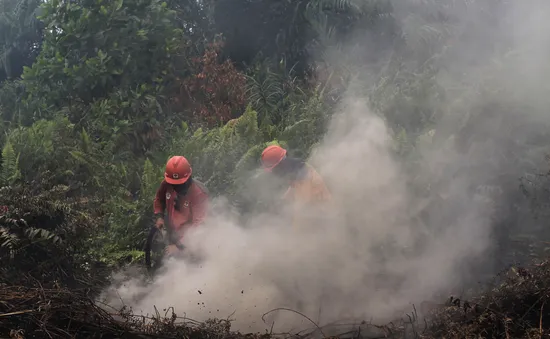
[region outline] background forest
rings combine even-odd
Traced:
[[[169,156],[179,154],[189,157],[196,177],[207,185],[212,195],[224,195],[244,218],[248,212],[264,208],[269,201],[249,197],[246,183],[258,166],[259,153],[270,142],[280,142],[296,156],[307,158],[315,145],[321,141],[331,117],[348,94],[367,99],[373,112],[383,118],[392,132],[395,157],[420,176],[408,183],[425,204],[419,207],[417,223],[433,224],[435,216],[444,224],[452,215],[433,216],[441,204],[452,204],[439,187],[482,170],[464,189],[494,201],[494,270],[546,251],[544,239],[548,208],[546,153],[549,149],[549,83],[535,80],[528,84],[514,84],[515,70],[537,46],[519,43],[497,33],[511,24],[505,18],[506,1],[492,0],[463,1],[301,0],[0,0],[0,104],[2,156],[0,174],[0,261],[0,283],[21,279],[21,272],[43,281],[49,276],[68,284],[77,284],[71,272],[142,261],[143,244],[152,220],[152,200]],[[444,167],[437,177],[421,170],[424,149],[449,147],[469,161]],[[549,70],[537,68],[540,80]]]

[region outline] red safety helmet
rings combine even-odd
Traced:
[[[192,173],[192,169],[188,161],[185,157],[181,156],[174,156],[169,159],[166,165],[165,174],[165,179],[167,183],[174,185],[178,185],[183,184],[188,180]]]
[[[286,156],[287,151],[281,147],[277,145],[271,145],[266,147],[262,153],[261,158],[262,166],[266,171],[270,171],[282,161]]]

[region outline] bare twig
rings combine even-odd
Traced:
[[[15,315],[19,315],[29,313],[31,313],[35,311],[33,310],[28,309],[30,310],[25,310],[12,312],[0,314],[0,317],[6,317]]]
[[[539,331],[540,337],[542,339],[543,335],[543,310],[545,303],[545,301],[544,301],[541,306],[540,311],[540,312]]]
[[[271,313],[281,310],[292,312],[300,315],[312,323],[319,331],[325,338],[326,336],[321,327],[310,318],[306,315],[298,311],[292,309],[286,308],[277,308],[263,314],[262,316],[262,320],[265,324],[265,316]]]

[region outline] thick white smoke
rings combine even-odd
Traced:
[[[524,136],[532,131],[528,128],[517,135],[493,127],[504,116],[494,111],[487,123],[473,127],[473,136],[488,135],[490,139],[467,151],[458,152],[452,140],[432,142],[432,134],[423,136],[428,140],[418,144],[417,154],[424,163],[413,173],[393,156],[394,137],[386,123],[372,111],[366,97],[349,92],[336,111],[323,141],[313,152],[310,162],[324,177],[333,195],[334,202],[330,207],[308,212],[316,215],[315,221],[299,230],[294,230],[288,222],[289,212],[283,210],[277,215],[258,215],[246,225],[240,225],[231,213],[217,212],[206,224],[189,234],[186,241],[191,250],[199,252],[204,260],[199,266],[175,261],[168,264],[168,271],[156,279],[152,285],[140,286],[137,279],[117,288],[117,297],[110,301],[114,305],[119,297],[136,312],[154,313],[154,305],[158,309],[174,307],[177,314],[199,320],[230,317],[235,319],[234,328],[243,331],[271,330],[284,331],[312,326],[303,316],[284,311],[273,312],[263,322],[262,314],[281,306],[300,311],[321,325],[349,318],[388,321],[410,310],[410,303],[417,303],[438,293],[447,293],[461,287],[462,282],[469,279],[468,269],[492,246],[492,223],[494,201],[490,201],[474,187],[492,176],[494,155],[506,149],[499,141]],[[493,81],[513,92],[530,93],[513,98],[517,106],[545,99],[539,86],[546,87],[545,72],[537,73],[547,59],[550,36],[548,25],[540,14],[550,7],[537,2],[541,7],[530,5],[503,5],[503,25],[491,25],[493,34],[462,35],[454,42],[455,46],[440,62],[448,66],[438,83],[449,90],[458,84],[463,86],[455,98],[448,98],[449,111],[436,129],[450,131],[468,117],[474,104],[510,102],[510,98],[498,94],[488,98],[481,91],[472,94],[472,86],[481,86],[479,76],[481,71],[491,72]],[[497,52],[489,51],[488,44],[498,42],[519,48],[528,54],[509,62],[510,76],[492,65],[491,59]],[[441,197],[442,204],[426,210],[431,214],[418,221],[419,212],[434,202],[422,200],[410,189],[409,182],[419,176],[438,184],[429,195]],[[453,6],[445,8],[455,15],[461,30],[490,28],[469,10],[455,10]],[[529,111],[538,123],[549,121],[535,106]],[[472,49],[479,48],[479,59],[472,63]],[[403,8],[396,4],[396,12],[403,16]],[[517,116],[528,112],[506,112]],[[521,92],[526,86],[534,91]]]
[[[235,329],[254,331],[268,329],[275,322],[274,330],[280,331],[312,325],[300,315],[282,311],[272,314],[267,323],[262,322],[261,315],[276,307],[286,307],[300,311],[321,324],[352,318],[388,321],[408,310],[411,300],[417,302],[440,288],[450,286],[461,277],[455,273],[456,263],[480,253],[488,242],[486,221],[478,210],[473,208],[463,216],[463,223],[446,229],[418,252],[413,248],[422,232],[415,229],[409,218],[411,197],[407,191],[405,176],[392,156],[392,140],[383,121],[370,112],[367,103],[354,99],[337,114],[325,139],[316,152],[312,162],[324,176],[334,196],[332,211],[320,210],[314,212],[327,218],[297,231],[286,222],[285,214],[258,216],[249,227],[244,228],[225,214],[214,215],[205,225],[188,235],[187,242],[190,250],[199,252],[204,260],[198,267],[175,261],[169,264],[168,272],[161,276],[150,286],[139,288],[131,282],[118,289],[118,296],[136,311],[154,314],[154,305],[159,309],[174,307],[176,312],[197,320],[205,320],[211,317],[233,317]],[[133,303],[133,297],[148,292],[138,301]]]

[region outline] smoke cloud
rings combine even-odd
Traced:
[[[403,54],[406,67],[421,69],[415,61],[422,60],[422,33],[429,29],[412,18],[429,18],[435,14],[448,16],[454,30],[431,46],[440,47],[435,65],[439,71],[432,81],[448,95],[426,104],[437,116],[436,123],[415,135],[414,161],[396,157],[396,123],[382,118],[373,108],[372,97],[351,85],[334,114],[324,139],[313,151],[309,161],[324,178],[333,196],[333,203],[315,210],[303,210],[311,220],[300,229],[291,227],[289,210],[282,209],[276,214],[265,213],[256,215],[243,224],[222,205],[206,224],[188,234],[186,244],[203,259],[199,265],[174,260],[167,264],[167,271],[146,287],[136,278],[116,288],[117,296],[108,302],[115,305],[119,297],[136,312],[154,314],[154,309],[175,308],[175,312],[197,320],[232,317],[236,330],[254,331],[273,330],[277,332],[297,330],[313,326],[304,316],[287,311],[272,312],[262,320],[262,314],[281,307],[297,310],[321,325],[348,319],[389,321],[410,311],[411,306],[436,295],[457,292],[494,263],[488,257],[495,252],[495,235],[504,220],[508,220],[516,197],[517,178],[525,169],[539,166],[542,151],[526,154],[526,149],[549,123],[548,66],[546,61],[550,51],[550,32],[547,21],[550,5],[542,1],[507,2],[503,1],[451,1],[441,4],[412,1],[394,2],[396,19],[400,22],[411,51]],[[372,68],[367,70],[365,78],[358,77],[356,84],[374,83]],[[518,164],[518,152],[531,162]]]

